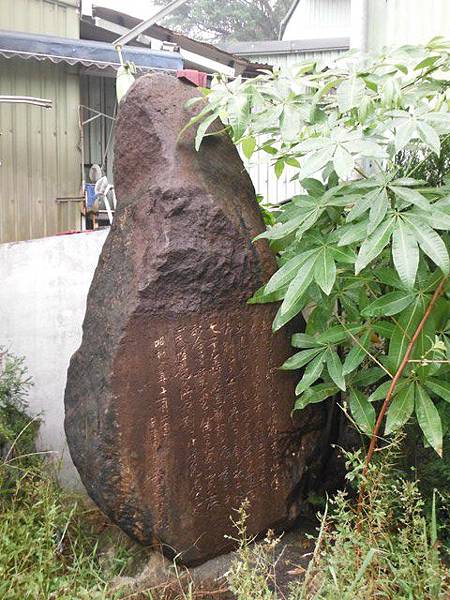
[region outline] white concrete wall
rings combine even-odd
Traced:
[[[283,36],[283,40],[297,40],[323,38],[346,37],[350,35],[351,10],[351,0],[300,0],[287,26]]]
[[[38,441],[39,450],[54,450],[53,458],[57,461],[61,460],[60,481],[70,488],[81,488],[81,483],[68,453],[63,426],[64,416],[64,406],[63,402],[68,364],[71,356],[80,345],[87,294],[108,230],[70,235],[64,235],[28,241],[0,245],[0,344],[15,354],[23,356],[34,383],[29,395],[30,414],[41,415],[43,420]]]

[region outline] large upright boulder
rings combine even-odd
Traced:
[[[65,427],[72,458],[91,497],[129,535],[144,545],[159,544],[167,555],[179,554],[184,564],[196,564],[231,548],[224,536],[233,532],[230,517],[246,498],[250,504],[249,531],[253,534],[292,523],[299,511],[295,501],[311,454],[315,451],[320,423],[317,413],[303,413],[300,425],[290,418],[296,379],[276,369],[290,355],[289,332],[271,333],[275,305],[248,306],[245,301],[275,270],[275,261],[265,241],[251,242],[263,227],[252,184],[233,145],[226,133],[206,138],[199,153],[194,150],[192,129],[178,140],[179,133],[193,113],[184,106],[197,90],[169,75],[147,75],[136,81],[120,108],[116,131],[115,180],[119,205],[111,231],[104,246],[88,297],[82,344],[70,363],[65,399],[66,411]]]

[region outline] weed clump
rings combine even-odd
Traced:
[[[430,515],[426,514],[424,500],[421,495],[417,481],[405,478],[396,466],[398,459],[397,444],[393,444],[389,449],[385,449],[368,471],[365,482],[367,492],[361,514],[357,513],[353,496],[341,491],[329,500],[321,521],[314,552],[304,575],[290,586],[289,600],[366,600],[371,597],[389,600],[443,600],[450,597],[450,577],[445,562],[444,550],[437,539],[438,525],[436,518],[438,497],[434,495]],[[273,600],[284,597],[277,588],[272,559],[274,555],[272,539],[265,544],[253,545],[247,536],[245,524],[247,507],[243,506],[236,523],[241,541],[237,558],[228,574],[230,587],[238,600]],[[347,455],[348,480],[360,486],[363,466],[361,451]]]
[[[84,499],[73,496],[62,490],[47,471],[42,455],[36,452],[34,442],[39,422],[26,414],[27,404],[27,393],[31,383],[22,359],[0,350],[0,599],[5,600],[97,600],[116,597],[108,593],[108,580],[119,573],[125,560],[117,560],[106,575],[101,568],[97,548],[99,529],[99,514],[97,510],[86,506]]]

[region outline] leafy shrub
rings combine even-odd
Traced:
[[[450,308],[448,282],[449,264],[450,186],[445,175],[449,162],[441,152],[450,140],[450,43],[438,37],[425,46],[408,46],[373,57],[350,53],[329,65],[311,62],[261,75],[255,79],[228,81],[220,75],[210,90],[204,90],[206,104],[189,125],[197,124],[196,148],[208,134],[208,127],[219,117],[247,159],[256,151],[266,152],[278,177],[287,169],[304,191],[279,208],[277,222],[258,237],[267,239],[278,256],[279,269],[250,301],[256,303],[282,301],[272,327],[276,331],[302,311],[308,316],[306,331],[293,335],[292,346],[298,350],[281,368],[303,370],[296,391],[295,410],[335,395],[360,431],[376,440],[376,403],[385,399],[380,415],[388,408],[384,432],[387,437],[405,425],[414,415],[427,444],[441,457],[445,432],[442,418],[450,396]]]
[[[0,348],[0,457],[8,454],[31,454],[34,450],[34,440],[38,426],[38,422],[33,420],[26,414],[27,404],[27,393],[31,385],[31,380],[27,372],[23,359],[10,354]]]

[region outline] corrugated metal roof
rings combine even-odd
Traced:
[[[20,32],[12,32],[0,31],[0,56],[7,58],[17,57],[24,59],[31,59],[56,63],[65,63],[71,65],[82,65],[86,67],[94,67],[102,69],[118,69],[120,65],[118,54],[110,44],[101,42],[63,38],[62,37],[27,34]],[[181,56],[176,52],[164,52],[132,47],[127,53],[127,60],[133,62],[139,71],[164,70],[173,71],[184,68]]]
[[[224,45],[225,49],[235,54],[242,56],[265,56],[294,54],[301,55],[308,52],[337,51],[344,51],[349,49],[350,41],[350,37],[341,37],[337,38],[326,38],[295,40],[276,40],[235,42]]]
[[[189,37],[156,24],[154,24],[143,33],[158,40],[173,43],[185,50],[203,57],[234,68],[237,75],[252,76],[258,75],[258,68],[267,68],[268,65],[257,65],[244,58],[232,54],[211,44],[195,40]],[[116,40],[118,35],[95,26],[95,17],[110,21],[128,29],[133,29],[141,20],[131,16],[105,7],[93,6],[93,18],[84,15],[81,20],[80,27],[81,37],[85,39],[99,39],[110,42]],[[136,40],[126,46],[126,52],[127,60],[131,48],[143,46]]]

